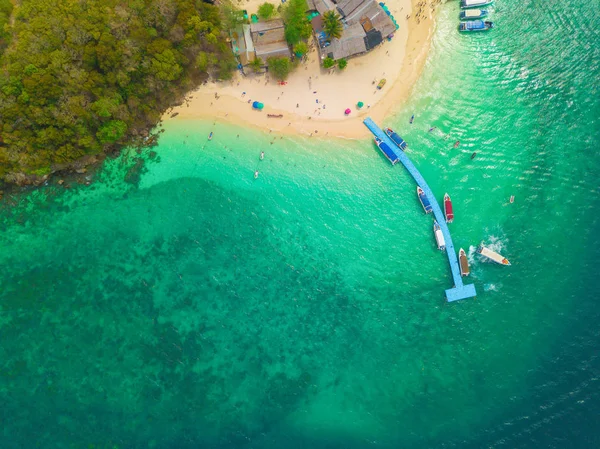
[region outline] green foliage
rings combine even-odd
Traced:
[[[308,45],[303,41],[302,41],[297,44],[296,44],[294,48],[294,52],[296,55],[303,56],[308,52]]]
[[[12,12],[14,25],[7,25],[12,5],[10,0],[0,0],[0,52],[3,42],[10,42],[0,61],[0,176],[17,171],[31,173],[46,172],[56,164],[68,162],[87,154],[96,154],[115,144],[131,144],[141,140],[140,132],[156,124],[166,108],[194,86],[193,78],[203,79],[211,72],[223,79],[230,77],[237,64],[222,31],[225,14],[217,7],[202,1],[180,0],[19,0]]]
[[[113,120],[108,122],[101,126],[97,133],[97,136],[101,143],[113,143],[117,141],[124,136],[127,129],[127,125],[125,122],[118,120]]]
[[[220,5],[220,10],[223,17],[224,28],[229,31],[233,31],[236,27],[244,22],[244,17],[243,12],[235,6],[231,0],[221,0]]]
[[[306,0],[288,0],[282,9],[285,26],[285,35],[286,39],[291,46],[295,46],[297,44],[303,39],[307,39],[311,36],[312,30],[310,23],[306,16],[307,5]]]
[[[348,63],[346,59],[343,58],[337,61],[338,67],[341,70],[345,69]]]
[[[342,34],[343,28],[342,24],[340,20],[340,17],[335,11],[331,10],[323,13],[323,29],[328,36],[332,38],[340,38]]]
[[[260,57],[256,57],[249,65],[251,69],[255,72],[257,72],[261,71],[263,64],[263,62],[261,58]]]
[[[329,57],[326,57],[323,61],[323,67],[327,69],[332,68],[335,64],[335,60]]]
[[[262,18],[267,20],[271,18],[274,14],[275,10],[275,6],[270,3],[266,2],[259,6],[258,11],[258,16]]]
[[[0,54],[7,45],[8,45],[8,41],[11,35],[6,31],[5,25],[7,28],[13,8],[12,0],[0,0]]]
[[[292,69],[292,65],[288,57],[272,57],[267,59],[268,66],[269,70],[277,79],[281,80],[285,80],[289,75]]]

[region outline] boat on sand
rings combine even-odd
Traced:
[[[495,262],[502,265],[509,266],[512,264],[505,257],[490,249],[486,247],[481,243],[477,249],[477,253],[478,253]]]
[[[470,272],[469,264],[468,263],[468,259],[464,250],[464,249],[460,248],[459,253],[459,261],[461,276],[469,276]]]
[[[440,250],[444,251],[446,247],[445,246],[445,241],[441,228],[436,220],[434,220],[433,227],[435,237],[438,248]]]
[[[445,192],[444,199],[444,211],[447,224],[448,223],[452,223],[454,218],[452,203],[450,198],[448,194],[446,193]]]
[[[418,197],[426,214],[428,214],[432,212],[432,208],[431,204],[423,190],[418,186],[417,187],[417,191]]]

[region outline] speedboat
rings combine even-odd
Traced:
[[[504,257],[496,252],[486,247],[481,243],[477,249],[478,253],[495,262],[502,265],[509,266],[511,265],[509,261]]]
[[[460,12],[459,17],[461,21],[466,20],[475,20],[482,19],[488,16],[488,10],[482,9],[468,9],[470,10],[465,10]]]
[[[448,223],[452,223],[454,218],[452,203],[450,198],[448,194],[446,193],[445,192],[444,199],[444,211],[447,224]]]
[[[469,276],[470,272],[469,264],[468,263],[468,259],[464,250],[464,249],[460,248],[459,253],[459,261],[461,276]]]
[[[432,207],[426,195],[422,189],[418,186],[417,187],[417,191],[418,197],[426,214],[428,214],[432,212]]]
[[[461,9],[477,8],[485,6],[492,4],[494,0],[461,0],[460,5]]]
[[[398,157],[390,147],[384,142],[380,139],[376,137],[374,139],[376,144],[385,157],[389,160],[392,165],[396,164],[399,160]]]
[[[395,132],[390,128],[386,128],[385,132],[390,138],[400,149],[404,151],[407,147],[407,145],[405,141]]]
[[[460,22],[459,29],[460,32],[475,32],[488,31],[494,27],[494,23],[490,21],[475,20],[473,21],[466,21]]]
[[[439,249],[443,251],[445,250],[445,242],[443,234],[439,225],[437,221],[435,219],[433,225],[434,233],[435,237],[438,248]]]

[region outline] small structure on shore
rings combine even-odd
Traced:
[[[393,18],[385,6],[375,0],[342,0],[337,2],[337,6],[330,0],[308,0],[309,9],[319,12],[320,16],[313,16],[311,23],[317,39],[322,59],[329,57],[335,60],[345,59],[365,53],[382,43],[384,39],[393,35],[397,28]],[[343,27],[342,35],[338,38],[330,38],[325,34],[321,17],[325,12],[331,10],[335,11],[340,14]]]
[[[250,26],[250,32],[255,52],[256,57],[260,57],[265,64],[269,57],[286,57],[291,58],[292,55],[288,44],[285,37],[285,33],[284,24],[282,19],[274,19],[264,22],[252,23]]]

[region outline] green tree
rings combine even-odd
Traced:
[[[329,57],[326,57],[323,61],[323,67],[327,69],[332,68],[335,64],[335,60]]]
[[[270,3],[266,2],[262,4],[261,4],[258,9],[258,16],[266,20],[270,19],[274,14],[275,10],[275,6]]]
[[[303,39],[307,39],[311,36],[312,30],[310,23],[306,16],[307,5],[306,0],[288,0],[282,10],[285,26],[285,35],[286,39],[291,46],[295,46],[297,44]]]
[[[294,50],[295,54],[300,57],[304,56],[308,51],[308,45],[303,41],[302,41],[295,45]]]
[[[0,179],[16,179],[15,173],[44,174],[52,171],[57,164],[69,163],[85,155],[97,154],[118,144],[133,145],[143,144],[142,136],[156,125],[167,108],[180,100],[187,91],[210,74],[223,79],[230,77],[237,64],[229,46],[224,32],[226,12],[237,25],[242,15],[225,0],[222,8],[202,1],[180,0],[95,0],[81,1],[61,0],[54,2],[47,0],[0,0]]]
[[[345,69],[348,63],[346,59],[342,58],[337,61],[338,67],[341,70]]]
[[[340,20],[340,17],[335,11],[331,10],[323,13],[323,29],[328,36],[332,38],[340,38],[344,29]]]
[[[284,81],[288,76],[291,71],[292,67],[290,60],[286,57],[272,57],[267,59],[268,67],[270,72],[278,79]]]
[[[231,0],[221,0],[220,4],[220,8],[226,30],[231,31],[235,29],[238,25],[244,22],[243,12],[236,7]]]
[[[99,129],[97,133],[97,136],[100,142],[104,144],[109,143],[113,143],[123,137],[127,129],[127,126],[125,122],[118,120],[113,120],[108,122]]]
[[[261,58],[259,57],[257,57],[251,61],[249,65],[251,69],[255,72],[257,72],[261,71],[263,64],[263,62]]]

